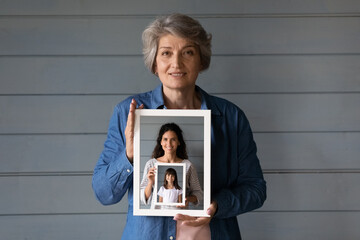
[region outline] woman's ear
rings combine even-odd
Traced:
[[[158,76],[157,64],[155,63],[153,68],[154,72],[155,75]]]

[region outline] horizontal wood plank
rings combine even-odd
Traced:
[[[0,96],[0,109],[6,109],[0,112],[0,133],[90,133],[103,133],[107,132],[108,124],[114,108],[117,103],[125,99],[128,96],[120,95],[118,96],[103,96],[99,98],[98,96]]]
[[[113,213],[117,213],[121,212],[126,213],[128,208],[127,203],[127,195],[117,204],[109,206],[104,206],[96,200],[92,187],[92,176],[27,176],[25,177],[1,177],[0,186],[1,191],[6,192],[0,200],[0,214],[55,214],[60,213],[64,214],[75,213],[100,213],[104,212]]]
[[[264,239],[271,240],[285,240],[290,239],[294,240],[313,239],[325,239],[329,240],[348,239],[356,239],[360,238],[360,228],[357,226],[360,219],[360,212],[338,212],[258,212],[247,213],[239,216],[238,220],[243,239],[252,240]]]
[[[103,148],[103,145],[106,138],[106,134],[96,135],[0,135],[0,147],[1,173],[9,173],[40,172],[44,173],[48,172],[52,173],[57,172],[92,172]]]
[[[102,14],[107,15],[115,15],[119,14],[124,15],[160,14],[176,12],[180,12],[188,14],[213,14],[215,15],[224,14],[299,14],[310,13],[314,14],[335,13],[352,13],[360,11],[360,4],[356,1],[348,0],[344,0],[340,2],[335,0],[308,0],[299,2],[288,0],[277,1],[276,3],[263,0],[254,2],[250,0],[232,1],[221,3],[215,0],[204,1],[178,2],[169,2],[165,0],[154,0],[151,5],[145,0],[135,2],[127,0],[125,1],[107,0],[100,2],[93,0],[83,2],[79,0],[69,0],[63,1],[57,0],[47,4],[40,0],[34,0],[30,6],[26,0],[18,1],[4,0],[0,2],[0,14],[3,15],[96,15]]]
[[[320,170],[360,169],[360,162],[358,158],[360,151],[358,144],[360,141],[360,133],[356,132],[350,132],[340,133],[335,132],[331,133],[255,133],[254,136],[258,149],[258,154],[262,166],[264,170]],[[0,173],[5,173],[48,172],[52,173],[57,172],[92,172],[99,156],[103,148],[103,144],[107,134],[98,134],[70,135],[0,135],[0,150],[1,168]],[[141,158],[145,161],[152,156],[148,155]],[[191,156],[191,160],[197,157]]]
[[[239,92],[243,93],[302,92],[345,92],[360,91],[360,55],[273,55],[265,56],[255,55],[253,56],[213,56],[210,69],[200,74],[197,84],[211,93],[234,93]],[[146,69],[141,56],[98,56],[68,57],[0,57],[0,94],[130,94],[148,91],[161,82]],[[129,69],[138,69],[133,72]]]
[[[0,76],[2,80],[0,83],[0,94],[93,94],[97,93],[104,94],[116,94],[123,93],[127,94],[147,91],[161,82],[145,68],[142,56],[108,57],[71,57],[0,57]],[[137,69],[133,72],[131,69]]]
[[[304,18],[290,18],[285,21],[281,18],[228,18],[204,18],[200,20],[206,30],[213,34],[213,53],[230,55],[243,54],[349,54],[360,53],[360,46],[357,42],[360,36],[359,25],[359,18],[354,17],[344,18],[318,18],[314,17]],[[0,18],[0,55],[141,55],[141,36],[142,32],[152,19],[147,17],[129,18],[116,17],[112,18],[101,17],[93,18],[49,18],[45,20],[41,18],[22,18]]]
[[[352,183],[360,181],[360,174],[356,173],[321,173],[323,174],[314,173],[312,174],[266,174],[265,179],[267,182],[267,199],[260,211],[327,211],[331,210],[338,211],[344,210],[351,211],[360,211],[360,205],[358,200],[360,195],[360,186]]]
[[[360,238],[360,230],[357,226],[360,219],[360,212],[253,212],[240,215],[238,219],[243,239],[255,240],[259,239],[278,240],[295,239],[293,240],[310,239],[326,239],[330,240],[347,239],[355,239]],[[57,240],[69,239],[90,240],[100,239],[118,240],[121,236],[126,220],[126,214],[92,214],[88,215],[40,215],[0,216],[0,230],[3,236],[7,236],[7,240],[29,239],[46,240],[50,239]]]
[[[0,216],[0,231],[3,237],[5,235],[7,240],[31,239],[42,240],[62,240],[66,239],[89,240],[107,239],[108,240],[116,240],[120,239],[126,222],[126,214],[109,214],[79,215],[73,214],[75,215],[31,215],[9,216]]]
[[[330,170],[344,169],[349,170],[353,169],[356,170],[360,169],[360,160],[359,162],[360,150],[359,146],[360,138],[360,132],[343,132],[319,133],[315,132],[311,133],[306,133],[256,133],[254,136],[258,149],[258,155],[263,169],[268,170],[312,170],[316,169],[325,171]]]
[[[39,214],[90,213],[102,213],[127,212],[127,201],[125,196],[122,201],[118,204],[110,206],[103,206],[95,199],[93,191],[91,188],[91,176],[30,176],[10,177],[2,176],[0,183],[0,191],[8,193],[3,195],[0,201],[0,214]],[[324,173],[322,174],[265,174],[265,180],[267,181],[268,193],[268,197],[261,211],[360,211],[359,199],[360,193],[360,186],[356,183],[360,181],[360,175],[357,173],[344,173],[330,174]]]
[[[217,95],[233,102],[242,108],[247,115],[254,131],[270,132],[305,131],[360,131],[360,109],[357,105],[360,101],[360,94],[353,93],[349,94],[237,94]],[[26,133],[106,133],[113,107],[127,96],[123,95],[110,95],[108,96],[0,96],[0,120],[0,134]]]
[[[260,132],[309,131],[356,131],[360,130],[360,108],[357,106],[360,101],[360,94],[355,93],[353,94],[281,94],[237,95],[239,94],[217,95],[231,101],[242,108],[248,117],[250,121],[253,131]]]

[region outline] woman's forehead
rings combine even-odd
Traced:
[[[170,130],[167,131],[163,134],[163,138],[166,134],[167,137],[171,137],[169,136],[173,137],[173,136],[177,137],[177,135],[174,131]]]
[[[183,47],[194,46],[195,48],[196,44],[193,42],[195,41],[190,40],[190,39],[177,36],[170,34],[166,34],[162,36],[159,39],[158,46],[159,44],[158,48],[165,47],[173,48],[174,47],[181,46],[183,49]]]

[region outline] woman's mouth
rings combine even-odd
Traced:
[[[181,77],[185,75],[187,73],[179,72],[173,72],[175,73],[170,73],[171,76],[177,77]]]

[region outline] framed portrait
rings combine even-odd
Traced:
[[[211,110],[162,110],[136,109],[135,114],[134,143],[133,206],[134,215],[149,216],[174,216],[178,213],[193,216],[208,216],[207,209],[210,205],[211,197],[210,189],[211,146]]]
[[[185,198],[185,193],[184,189],[186,189],[186,163],[156,163],[155,166],[156,171],[155,176],[155,182],[153,194],[152,198],[155,198],[154,205],[155,209],[178,209],[175,207],[181,207],[186,205]],[[167,186],[171,184],[172,188]]]

